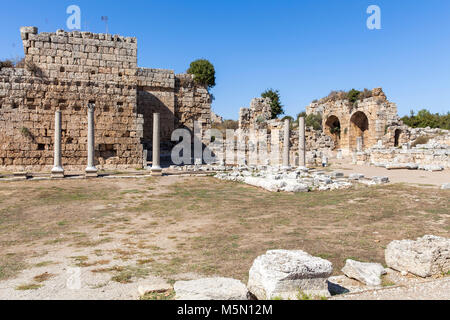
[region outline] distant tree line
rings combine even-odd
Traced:
[[[450,112],[447,112],[447,114],[442,114],[437,113],[433,114],[425,109],[421,109],[416,115],[414,111],[411,111],[410,115],[402,118],[401,119],[404,123],[410,127],[415,128],[424,128],[428,127],[433,128],[439,128],[443,129],[450,130]]]

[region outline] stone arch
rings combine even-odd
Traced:
[[[361,111],[356,111],[352,116],[350,120],[350,124],[349,141],[350,150],[355,150],[362,149],[358,151],[361,151],[364,149],[367,144],[369,136],[369,122],[368,118],[365,113]],[[358,147],[358,140],[361,139],[361,144],[359,149]]]
[[[330,115],[327,119],[325,123],[325,128],[326,134],[330,136],[333,140],[335,143],[335,148],[338,149],[340,148],[341,134],[341,123],[338,117],[334,115]]]
[[[394,135],[394,147],[398,147],[400,143],[400,139],[402,132],[402,130],[400,129],[396,129]]]

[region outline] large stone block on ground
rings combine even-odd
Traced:
[[[377,286],[381,285],[381,276],[387,273],[384,268],[381,264],[377,263],[367,263],[359,262],[354,260],[348,259],[342,271],[347,277],[357,280],[369,286]]]
[[[434,275],[438,275],[450,272],[450,239],[429,235],[425,236],[414,241],[410,240],[392,241],[385,250],[385,258],[387,265],[391,268],[401,272],[408,272],[421,277],[429,277]]]
[[[321,258],[314,257],[303,251],[271,250],[256,259],[253,264],[249,272],[248,290],[260,300],[269,300],[274,298],[291,299],[297,299],[300,292],[315,296],[329,296],[327,280],[332,272],[332,263]]]
[[[248,291],[245,285],[241,281],[228,278],[204,278],[202,279],[187,281],[178,281],[174,284],[174,288],[177,300],[248,300]]]

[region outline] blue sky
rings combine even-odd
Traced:
[[[240,107],[248,106],[251,99],[258,96],[267,88],[279,89],[287,115],[294,115],[302,111],[312,100],[325,96],[332,90],[383,87],[389,99],[398,104],[400,115],[408,114],[411,109],[427,108],[434,112],[444,113],[450,110],[450,0],[317,0],[291,1],[245,0],[99,1],[39,1],[23,0],[9,2],[0,13],[0,30],[1,37],[0,58],[12,58],[24,55],[19,32],[20,26],[38,26],[40,32],[53,32],[59,29],[66,29],[66,8],[73,4],[80,6],[82,13],[82,31],[105,32],[105,26],[100,16],[109,16],[109,33],[138,37],[138,64],[142,67],[174,69],[177,73],[184,72],[192,61],[198,58],[207,58],[216,66],[217,86],[212,90],[216,98],[213,104],[213,110],[224,117],[237,119]],[[381,8],[382,30],[367,30],[367,7],[373,4]]]

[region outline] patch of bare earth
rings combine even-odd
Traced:
[[[202,275],[217,275],[236,278],[246,282],[249,268],[256,257],[270,249],[300,249],[332,261],[337,275],[347,258],[384,263],[384,249],[391,240],[414,238],[428,234],[448,236],[450,230],[449,191],[403,185],[389,185],[369,188],[361,186],[348,190],[294,194],[268,192],[239,183],[224,182],[211,178],[169,176],[160,178],[75,180],[0,183],[0,299],[137,299],[137,284],[157,276],[170,281]],[[81,290],[68,289],[67,282],[71,276],[72,268],[81,268]]]

